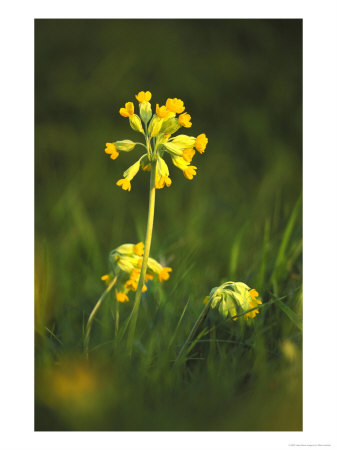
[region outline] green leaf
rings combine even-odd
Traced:
[[[297,327],[302,331],[302,321],[299,316],[297,316],[294,312],[294,311],[281,301],[276,301],[278,302],[275,302],[279,308],[283,311],[294,324]]]
[[[296,203],[294,208],[288,221],[288,223],[284,233],[282,239],[277,256],[272,276],[275,280],[275,278],[284,264],[286,257],[285,258],[287,248],[294,228],[295,226],[298,215],[301,210],[302,201],[301,203],[301,196]]]

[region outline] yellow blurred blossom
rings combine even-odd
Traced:
[[[158,278],[159,282],[166,281],[168,280],[170,276],[170,272],[172,272],[172,268],[168,267],[164,267],[160,272],[158,275]]]
[[[101,280],[105,282],[108,286],[109,285],[112,279],[112,276],[110,274],[106,274],[101,276]]]
[[[142,256],[144,252],[144,243],[142,242],[140,242],[134,246],[134,253],[139,256]]]
[[[122,303],[130,301],[129,300],[129,299],[127,295],[123,292],[117,292],[116,297],[117,301]]]

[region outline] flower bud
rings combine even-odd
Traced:
[[[140,167],[140,158],[139,160],[127,169],[123,174],[124,178],[128,179],[130,181],[133,179],[138,172]]]
[[[144,134],[144,131],[142,125],[141,120],[139,116],[135,114],[133,114],[133,115],[129,117],[129,122],[132,129],[136,131],[140,132]]]
[[[139,104],[140,116],[144,123],[147,125],[152,116],[152,112],[151,105],[149,102],[144,102]]]
[[[162,144],[169,153],[174,155],[181,156],[183,155],[183,151],[184,147],[180,146],[182,145],[171,143],[173,142],[167,142]]]
[[[195,137],[184,135],[177,135],[179,136],[175,136],[172,140],[172,143],[176,144],[181,146],[181,148],[190,148],[194,146],[196,139]]]
[[[179,123],[177,118],[170,118],[164,122],[161,131],[162,133],[171,134],[175,133],[181,126]]]
[[[130,140],[123,140],[121,141],[116,141],[115,144],[117,150],[127,152],[133,150],[136,145],[137,144]]]
[[[154,115],[150,123],[148,132],[150,137],[153,137],[157,135],[160,131],[162,126],[163,120],[156,115]]]

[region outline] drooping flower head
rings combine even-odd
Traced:
[[[217,309],[224,318],[228,317],[237,320],[237,315],[243,315],[244,319],[249,322],[249,319],[252,319],[259,313],[258,306],[262,304],[262,300],[258,299],[259,293],[254,289],[249,288],[245,283],[239,282],[233,282],[229,281],[218,287],[213,288],[210,293],[208,298],[211,303],[210,305],[212,309]]]
[[[132,129],[143,134],[145,139],[145,144],[128,140],[118,141],[107,143],[105,151],[112,159],[117,159],[120,153],[132,151],[138,145],[146,147],[146,153],[142,154],[136,162],[124,172],[123,178],[119,179],[116,184],[126,191],[131,191],[131,182],[140,169],[148,172],[154,164],[156,168],[155,185],[157,189],[171,186],[172,181],[168,167],[164,159],[165,153],[170,155],[173,165],[183,172],[184,177],[189,180],[193,179],[197,172],[197,167],[191,163],[196,151],[203,154],[209,140],[203,132],[196,137],[184,135],[174,135],[181,127],[188,128],[192,127],[191,115],[186,112],[184,102],[177,98],[168,98],[163,106],[156,105],[154,114],[150,103],[152,96],[151,91],[140,91],[135,97],[139,103],[139,116],[135,112],[133,102],[126,102],[124,108],[120,108],[120,115],[129,118],[129,122]]]
[[[116,300],[123,303],[129,301],[128,293],[131,291],[135,292],[137,289],[140,275],[140,271],[144,252],[144,242],[140,242],[136,244],[124,244],[111,251],[109,255],[109,262],[111,270],[108,274],[103,275],[100,279],[108,285],[111,283],[115,276],[117,276],[116,291]],[[156,274],[159,282],[167,281],[173,268],[167,267],[163,267],[159,262],[152,258],[149,258],[148,265],[145,277],[145,282],[153,280]],[[145,283],[142,290],[144,292],[148,289]]]

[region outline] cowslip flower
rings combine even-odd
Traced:
[[[197,167],[195,166],[188,166],[183,172],[184,176],[191,181],[196,174]]]
[[[117,301],[122,303],[130,301],[129,300],[129,298],[125,292],[117,292],[116,297],[116,299]]]
[[[111,159],[115,160],[119,155],[119,152],[117,152],[117,149],[115,144],[113,143],[106,143],[105,153],[109,154]]]
[[[184,113],[180,115],[179,114],[178,123],[184,127],[189,128],[192,126],[192,123],[190,122],[191,118],[190,114]]]
[[[164,106],[159,107],[158,103],[156,106],[156,113],[158,117],[162,119],[166,118],[170,115],[170,111]]]
[[[134,106],[133,102],[129,102],[125,103],[125,108],[120,108],[120,114],[124,117],[132,117],[134,114]]]
[[[124,108],[120,108],[120,114],[124,117],[128,117],[132,129],[145,135],[145,144],[128,140],[111,142],[106,144],[105,152],[110,155],[110,159],[117,159],[120,153],[133,151],[136,146],[146,147],[146,152],[128,169],[124,173],[122,178],[118,180],[116,184],[126,191],[131,191],[131,182],[140,169],[145,172],[150,171],[153,165],[156,171],[154,184],[156,189],[160,189],[171,186],[172,182],[169,170],[164,158],[167,154],[171,157],[172,163],[183,172],[184,177],[188,180],[192,180],[196,174],[197,167],[190,164],[197,151],[204,154],[208,141],[206,134],[200,134],[196,137],[184,135],[174,135],[181,127],[188,128],[192,127],[191,115],[185,112],[185,106],[183,100],[176,98],[168,98],[163,106],[156,104],[155,113],[153,113],[150,101],[152,97],[151,91],[140,91],[135,97],[139,103],[139,117],[135,112],[134,102],[126,102]]]
[[[129,179],[125,178],[126,179],[121,179],[116,182],[117,186],[121,186],[123,190],[127,190],[130,191],[131,189],[131,184]]]
[[[170,99],[172,98],[168,98],[166,102],[166,108],[171,111],[175,113],[181,113],[185,110],[184,103],[182,100],[176,98]]]
[[[201,134],[196,138],[195,147],[198,151],[200,154],[204,153],[206,147],[208,142],[208,139],[204,133],[202,134]]]
[[[139,101],[137,102],[142,103],[149,102],[151,99],[152,95],[150,91],[145,91],[147,92],[141,91],[134,97]]]
[[[188,149],[184,149],[183,152],[182,156],[185,161],[189,163],[191,162],[195,154],[195,150],[192,148],[186,148]]]
[[[210,307],[213,309],[217,309],[224,318],[230,317],[235,321],[238,315],[243,315],[244,319],[248,322],[256,316],[259,312],[257,307],[262,304],[261,300],[257,298],[259,294],[256,290],[249,287],[245,283],[239,282],[232,282],[230,281],[212,289],[209,295]]]

